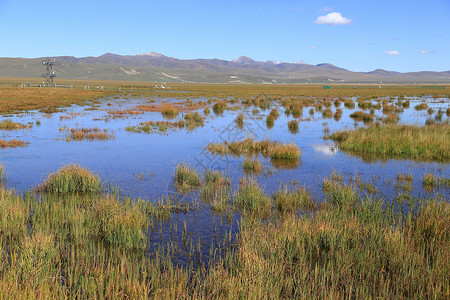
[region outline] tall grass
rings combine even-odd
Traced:
[[[107,140],[115,138],[113,133],[108,133],[107,129],[91,128],[66,128],[66,132],[67,131],[71,132],[67,140],[69,141],[72,140],[80,141],[85,140]]]
[[[186,189],[200,187],[201,183],[200,177],[198,173],[193,169],[187,165],[183,163],[179,164],[177,164],[176,169],[174,175],[175,182],[177,186]]]
[[[273,196],[274,203],[276,209],[283,212],[290,211],[294,211],[297,209],[309,209],[314,207],[315,205],[309,192],[303,187],[295,187],[293,190],[288,188],[287,186],[284,186],[276,192]]]
[[[296,133],[300,130],[299,129],[298,120],[294,120],[296,119],[289,121],[288,120],[287,126],[288,124],[288,128],[290,132],[295,134]]]
[[[260,173],[263,171],[263,166],[261,162],[257,159],[247,159],[242,163],[242,167],[244,171],[244,172],[249,173],[259,174]]]
[[[36,189],[41,192],[54,193],[99,193],[102,189],[102,182],[98,176],[87,169],[75,164],[71,164],[62,167],[55,172],[48,175],[45,181],[41,184],[36,186]]]
[[[356,111],[351,114],[350,113],[350,117],[356,120],[367,122],[372,122],[374,117],[373,114],[362,112],[364,111]]]
[[[229,154],[238,155],[251,155],[260,153],[264,156],[269,156],[273,159],[281,159],[296,160],[301,157],[301,152],[297,145],[291,143],[289,144],[280,143],[276,142],[272,142],[268,140],[256,141],[251,138],[247,138],[243,140],[227,143],[210,143],[206,148],[210,153],[225,155]]]
[[[233,204],[244,212],[240,220],[238,236],[233,245],[220,255],[212,254],[208,268],[181,268],[174,264],[169,253],[172,245],[162,246],[149,254],[146,233],[154,231],[166,215],[166,210],[149,202],[124,200],[112,195],[57,195],[45,194],[38,198],[29,193],[21,196],[0,187],[0,296],[5,299],[66,298],[112,299],[179,298],[255,298],[262,299],[339,298],[370,299],[374,298],[391,299],[417,298],[448,299],[450,282],[448,259],[450,251],[450,205],[445,197],[413,199],[414,206],[403,201],[397,208],[383,198],[361,198],[354,187],[336,182],[326,193],[328,201],[322,202],[313,213],[297,214],[291,209],[261,221],[260,215],[270,213],[270,200],[254,180],[244,179],[233,197]],[[206,184],[224,182],[220,174],[212,172],[204,175]],[[290,197],[290,191],[281,188],[281,195]],[[291,207],[285,204],[280,207]]]
[[[270,212],[271,202],[270,198],[264,194],[264,192],[257,183],[255,179],[249,177],[241,179],[238,190],[234,193],[233,198],[233,202],[237,208],[241,209],[245,212],[252,214],[266,214]]]
[[[179,112],[178,111],[174,106],[168,105],[162,108],[161,114],[164,116],[173,117],[177,116]]]
[[[202,198],[209,202],[213,211],[218,212],[224,212],[230,208],[231,200],[231,193],[230,191],[231,179],[219,171],[211,170],[205,170],[203,178],[204,180],[204,184],[201,188],[201,194]]]
[[[378,125],[370,126],[366,128],[360,128],[356,130],[343,130],[334,133],[331,138],[339,143],[341,149],[358,153],[370,154],[387,155],[416,159],[435,160],[446,160],[450,159],[450,125],[446,124],[436,124],[422,127],[413,125],[405,125],[387,124],[382,126]]]

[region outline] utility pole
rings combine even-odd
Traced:
[[[52,68],[55,63],[55,60],[53,59],[47,58],[42,61],[42,63],[45,67],[46,65],[46,73],[45,73],[41,76],[44,77],[46,80],[46,84],[47,88],[51,83],[53,86],[53,78],[57,77],[56,76],[55,72]]]

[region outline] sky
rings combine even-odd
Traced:
[[[258,61],[271,60],[289,62],[303,61],[310,64],[329,63],[354,71],[364,72],[380,69],[403,72],[422,71],[450,71],[450,0],[431,0],[425,1],[409,0],[311,0],[307,1],[281,0],[206,0],[202,1],[144,0],[110,1],[98,0],[57,1],[45,0],[0,0],[0,57],[22,57],[26,58],[64,56],[86,57],[112,53],[123,55],[156,52],[181,59],[212,58],[231,60],[241,56],[247,56]]]

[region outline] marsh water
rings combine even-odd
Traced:
[[[161,197],[169,196],[192,203],[194,209],[187,212],[174,213],[169,221],[149,233],[151,251],[169,242],[182,245],[182,233],[184,229],[194,245],[173,249],[175,262],[183,263],[194,246],[206,255],[212,245],[218,245],[238,231],[239,213],[224,215],[213,213],[208,204],[203,202],[195,191],[187,194],[179,193],[175,188],[173,176],[177,163],[185,162],[201,174],[206,169],[221,170],[230,176],[234,189],[245,175],[242,165],[245,157],[212,155],[204,149],[211,142],[230,142],[252,137],[257,140],[267,139],[280,142],[295,143],[302,151],[301,160],[296,164],[277,164],[262,156],[257,157],[264,163],[264,171],[254,176],[268,195],[272,194],[283,185],[304,185],[316,201],[323,201],[322,181],[334,171],[343,174],[344,182],[357,180],[370,184],[376,188],[375,195],[391,199],[403,191],[397,184],[397,174],[412,174],[411,195],[416,196],[429,196],[434,193],[443,194],[448,200],[449,190],[445,186],[430,190],[423,189],[422,178],[428,172],[440,177],[448,177],[450,173],[450,163],[423,162],[385,157],[369,158],[342,152],[333,141],[323,139],[326,134],[340,129],[364,126],[364,122],[355,122],[349,115],[359,108],[347,109],[341,102],[342,116],[339,120],[323,117],[320,111],[311,116],[307,107],[299,118],[299,132],[293,133],[288,130],[287,122],[296,118],[283,114],[284,110],[280,103],[272,102],[271,108],[254,115],[255,106],[246,106],[236,103],[239,109],[225,111],[221,114],[204,116],[202,108],[197,111],[204,117],[204,126],[193,130],[181,129],[170,129],[164,132],[140,133],[124,130],[128,126],[135,126],[142,122],[166,120],[159,111],[144,111],[139,114],[112,115],[107,111],[131,109],[139,105],[180,102],[185,99],[171,98],[169,92],[167,98],[145,98],[127,99],[119,97],[101,99],[98,104],[82,106],[74,105],[52,114],[46,114],[34,111],[13,115],[2,116],[1,120],[10,119],[19,123],[32,125],[30,129],[10,130],[0,130],[0,139],[19,139],[30,143],[25,147],[0,149],[0,157],[7,173],[7,187],[20,192],[30,190],[45,179],[48,174],[67,164],[75,163],[85,167],[100,175],[103,180],[115,184],[122,195],[158,202]],[[450,106],[450,99],[410,98],[411,104],[400,115],[399,123],[423,125],[430,116],[426,110],[418,111],[414,109],[415,105],[424,101],[437,112],[440,108],[444,111]],[[115,137],[107,140],[79,141],[69,140],[66,128],[104,128]],[[265,119],[272,108],[277,108],[281,113],[271,129],[267,128]],[[244,116],[244,126],[240,129],[234,121],[241,112]],[[375,111],[375,115],[381,117],[383,112]],[[173,120],[182,119],[182,113]],[[208,99],[195,99],[191,101],[204,101]],[[370,194],[362,188],[362,193]]]

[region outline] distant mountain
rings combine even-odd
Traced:
[[[329,69],[336,70],[349,71],[343,68],[338,67],[332,64],[326,63],[322,63],[315,66]]]
[[[120,55],[112,53],[107,53],[97,57],[92,56],[79,58],[71,56],[64,56],[54,57],[56,61],[54,69],[58,78],[67,79],[102,80],[125,80],[181,82],[236,83],[300,83],[378,83],[382,81],[386,83],[450,83],[450,71],[440,72],[433,72],[429,71],[402,73],[379,69],[369,72],[353,72],[328,63],[313,65],[301,61],[293,63],[278,61],[271,61],[261,62],[246,56],[241,56],[231,61],[216,59],[194,59],[182,60],[154,52],[148,52],[135,55]],[[40,77],[44,70],[41,63],[42,58],[31,59],[17,58],[0,58],[0,77],[14,77],[33,78]]]

